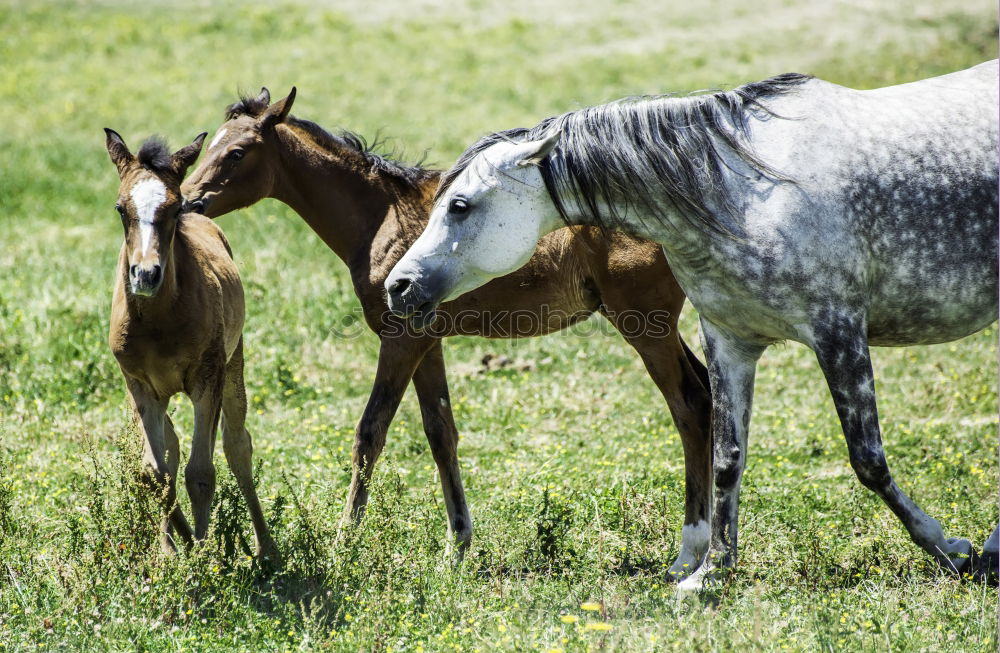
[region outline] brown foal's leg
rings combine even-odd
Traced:
[[[159,398],[149,389],[134,379],[127,378],[127,387],[137,418],[137,422],[143,441],[143,459],[144,475],[152,490],[162,497],[164,514],[161,524],[161,548],[166,552],[176,552],[176,547],[170,532],[170,525],[186,524],[180,509],[176,504],[176,471],[178,462],[176,457],[170,458],[171,449],[168,445],[170,437],[165,434],[167,418],[166,412],[168,399]],[[181,536],[190,536],[190,528],[185,532],[182,525],[179,531]]]
[[[216,475],[213,461],[216,435],[220,414],[224,377],[224,365],[206,360],[201,376],[203,382],[192,398],[194,409],[194,430],[190,456],[185,469],[185,483],[191,502],[195,525],[195,540],[203,540],[207,534],[212,502],[216,485]]]
[[[709,546],[712,479],[711,395],[706,368],[689,350],[677,330],[676,320],[683,301],[683,296],[666,300],[653,294],[647,305],[636,302],[645,296],[631,293],[626,301],[616,301],[618,293],[609,292],[603,312],[639,354],[649,374],[665,399],[681,438],[685,459],[685,516],[680,553],[668,572],[671,577],[680,580],[698,568]]]
[[[169,471],[170,482],[175,484],[180,460],[179,441],[169,415],[164,415],[164,430],[167,454],[166,459]],[[175,502],[168,518],[169,523],[167,534],[170,535],[171,527],[188,546],[193,543],[193,532],[179,505]]]
[[[429,338],[421,339],[401,337],[382,339],[374,384],[364,412],[356,430],[352,454],[353,473],[345,509],[345,521],[356,523],[362,518],[368,498],[367,483],[370,479],[374,464],[384,447],[388,428],[414,371],[427,350],[435,341]]]
[[[710,428],[711,396],[709,389],[703,385],[696,363],[703,371],[703,365],[695,358],[686,354],[686,347],[678,334],[667,339],[655,338],[633,338],[629,341],[640,355],[648,372],[664,397],[680,435],[685,458],[685,515],[680,553],[668,572],[671,577],[680,580],[698,568],[709,546],[709,528],[712,492],[712,440]]]
[[[222,414],[223,447],[226,459],[247,504],[253,526],[255,538],[255,553],[258,558],[268,557],[276,560],[278,556],[277,548],[269,531],[254,484],[252,464],[252,446],[251,437],[245,427],[247,405],[244,378],[243,342],[241,338],[227,366],[222,401]]]
[[[425,432],[439,472],[449,521],[447,548],[450,553],[453,541],[458,547],[452,555],[455,562],[461,561],[471,541],[472,523],[461,479],[457,454],[458,432],[454,422],[441,343],[437,341],[425,355],[416,370],[413,380],[420,404]]]

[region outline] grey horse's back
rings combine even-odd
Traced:
[[[749,210],[749,221],[757,220],[792,240],[791,249],[803,253],[822,241],[821,256],[829,269],[841,269],[843,278],[860,278],[857,290],[849,283],[842,293],[868,305],[872,344],[899,345],[947,341],[962,337],[995,321],[997,314],[998,182],[998,61],[991,61],[947,76],[863,92],[815,79],[769,105],[782,118],[766,118],[753,127],[754,145],[763,159],[796,180],[796,184],[784,185]],[[779,205],[784,213],[777,221],[768,212]]]

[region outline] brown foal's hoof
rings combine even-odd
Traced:
[[[283,561],[281,555],[276,545],[272,542],[258,548],[255,554],[255,562],[260,568],[271,571],[275,571],[283,567]]]

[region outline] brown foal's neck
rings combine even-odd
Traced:
[[[405,221],[414,210],[424,211],[423,198],[429,197],[438,180],[435,174],[411,186],[377,169],[365,155],[348,145],[331,142],[320,144],[304,129],[292,123],[277,126],[280,161],[270,196],[286,204],[296,211],[338,256],[350,266],[360,255],[367,260],[372,242],[387,220]]]

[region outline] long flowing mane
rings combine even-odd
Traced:
[[[540,139],[556,128],[563,132],[557,147],[539,166],[548,191],[562,218],[568,221],[567,200],[591,223],[603,227],[623,224],[623,216],[632,211],[664,222],[671,207],[686,218],[713,231],[733,237],[738,208],[722,182],[724,169],[729,168],[718,148],[725,147],[761,174],[776,180],[792,181],[757,158],[746,142],[749,117],[758,112],[775,115],[760,101],[786,93],[809,80],[811,76],[789,73],[727,91],[684,97],[665,95],[633,97],[548,118],[532,128],[516,128],[487,135],[465,151],[454,166],[443,175],[437,194],[441,195],[480,152],[501,141],[521,142]]]
[[[371,171],[410,188],[418,188],[424,181],[435,178],[440,175],[439,171],[423,167],[420,161],[412,165],[403,163],[392,158],[392,154],[381,154],[376,151],[384,145],[384,141],[377,137],[369,143],[362,135],[343,129],[336,136],[315,122],[289,115],[286,121],[289,125],[306,133],[317,146],[329,151],[348,151],[358,156]],[[258,117],[267,109],[268,104],[253,96],[241,95],[240,100],[226,108],[225,119],[230,120],[243,115]]]

